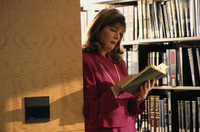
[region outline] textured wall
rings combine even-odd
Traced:
[[[82,114],[83,99],[82,90],[82,72],[81,49],[80,10],[80,4],[79,0],[0,0],[0,132],[63,132],[84,131],[84,122]],[[50,96],[50,113],[51,121],[46,123],[25,124],[25,120],[24,97],[32,97],[35,96]]]

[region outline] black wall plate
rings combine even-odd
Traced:
[[[46,122],[50,121],[50,109],[49,100],[49,96],[43,96],[41,97],[25,97],[25,123],[37,123]]]

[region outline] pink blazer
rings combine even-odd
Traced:
[[[83,52],[83,69],[84,89],[84,108],[85,126],[86,130],[93,129],[103,128],[126,127],[130,130],[131,129],[135,129],[133,117],[134,115],[141,114],[145,109],[145,102],[139,105],[136,100],[135,96],[125,92],[121,92],[116,100],[111,89],[112,83],[100,65],[100,62],[115,83],[119,82],[116,70],[114,66],[114,63],[111,57],[106,58],[100,54],[94,54]],[[119,62],[121,63],[116,64],[121,79],[125,78],[128,75],[126,66],[124,61]],[[132,123],[134,125],[128,125]]]

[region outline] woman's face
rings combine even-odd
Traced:
[[[101,50],[102,50],[101,54],[105,56],[107,53],[114,49],[114,48],[122,36],[123,35],[123,31],[124,31],[122,26],[119,25],[121,24],[117,24],[113,26],[107,26],[102,29],[100,33],[100,38],[102,43],[103,42],[104,44]]]

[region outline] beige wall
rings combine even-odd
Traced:
[[[0,0],[0,132],[72,132],[74,131],[79,132],[84,131],[84,122],[82,114],[83,101],[82,88],[82,72],[81,49],[80,12],[80,4],[79,0]],[[25,124],[25,120],[24,97],[31,97],[34,96],[50,96],[50,111],[51,121],[46,123]]]

